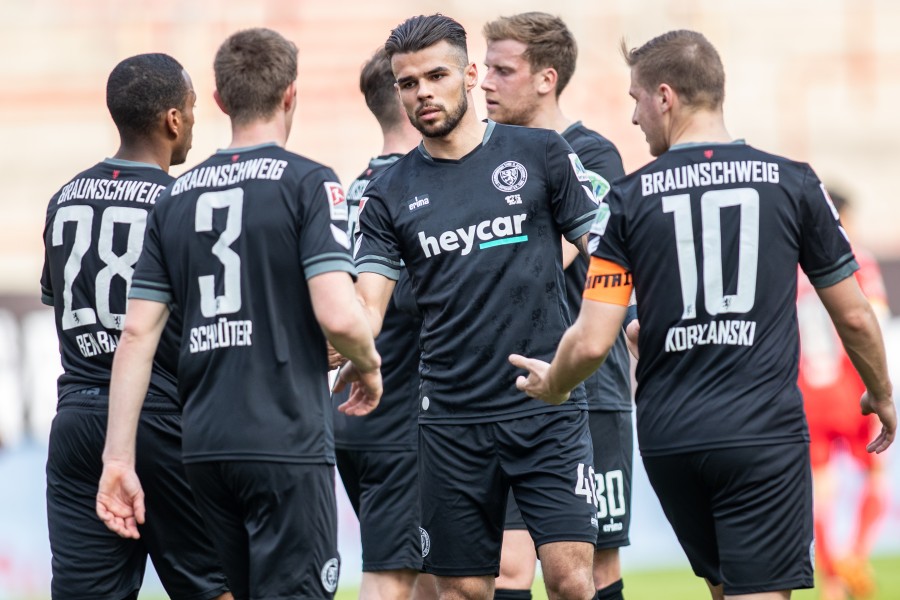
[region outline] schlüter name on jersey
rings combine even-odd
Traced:
[[[85,357],[92,357],[101,354],[113,353],[117,348],[119,340],[118,336],[110,334],[104,331],[99,331],[95,333],[87,333],[76,336],[75,340],[81,354]]]
[[[230,321],[221,317],[216,323],[191,328],[189,349],[191,353],[203,352],[215,349],[238,346],[252,346],[252,321],[248,320]]]
[[[673,327],[668,330],[665,346],[666,352],[677,352],[687,350],[699,345],[715,345],[752,346],[754,342],[757,323],[753,321],[737,320],[727,320],[723,321],[713,321],[707,324]]]
[[[642,196],[671,192],[670,191],[704,186],[754,182],[759,183],[779,183],[779,167],[777,163],[758,161],[715,161],[687,165],[641,175]]]
[[[69,183],[62,189],[56,204],[61,204],[71,200],[85,200],[127,201],[150,204],[154,204],[165,186],[142,180],[123,180],[88,178],[79,178]]]
[[[172,195],[176,195],[189,190],[200,187],[214,187],[232,185],[250,179],[280,180],[288,163],[284,160],[268,158],[248,159],[247,160],[221,165],[203,167],[191,171],[178,178],[172,188]]]
[[[482,221],[476,225],[443,232],[435,236],[429,236],[422,232],[418,232],[418,237],[426,258],[438,255],[443,251],[450,252],[462,249],[461,255],[467,255],[472,251],[477,240],[479,249],[484,249],[496,246],[527,242],[528,235],[522,235],[522,225],[527,217],[526,213]]]

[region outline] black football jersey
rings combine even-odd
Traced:
[[[801,396],[797,388],[798,330],[795,306],[798,262],[817,287],[832,285],[851,275],[858,267],[825,189],[810,167],[736,142],[729,144],[693,144],[676,146],[653,162],[614,184],[608,198],[609,210],[598,213],[591,242],[593,254],[632,271],[640,323],[636,400],[639,442],[644,456],[706,449],[808,440]]]
[[[561,235],[573,241],[588,231],[597,208],[590,190],[581,185],[574,152],[556,132],[488,123],[483,143],[459,160],[434,159],[420,145],[370,184],[360,212],[360,233],[355,255],[359,272],[375,272],[397,280],[404,261],[423,320],[419,422],[462,423],[512,418],[554,410],[585,409],[583,387],[574,392],[571,401],[556,408],[527,397],[515,388],[515,377],[523,373],[507,362],[512,352],[549,360],[571,319],[565,300],[565,286],[561,262]]]
[[[220,151],[176,180],[161,197],[149,221],[144,249],[135,274],[130,297],[167,302],[174,300],[182,309],[184,318],[179,365],[179,392],[183,402],[183,455],[185,463],[214,460],[263,460],[300,463],[333,462],[333,438],[325,338],[312,310],[307,279],[335,270],[354,274],[346,228],[348,211],[342,188],[332,170],[271,143],[258,146]]]
[[[335,447],[346,449],[413,450],[417,448],[417,418],[419,375],[419,334],[422,322],[417,310],[407,272],[403,268],[386,311],[382,328],[376,341],[376,347],[382,359],[383,395],[378,407],[371,414],[360,417],[351,416],[335,411]],[[369,183],[389,166],[395,163],[403,155],[395,154],[372,158],[367,169],[346,189],[350,216],[348,226],[352,240],[357,232],[359,206]],[[346,400],[349,394],[349,388],[333,397],[336,405]]]
[[[123,325],[127,299],[127,291],[132,282],[136,262],[141,254],[148,215],[163,190],[174,179],[157,165],[114,159],[106,159],[76,176],[52,197],[48,206],[44,234],[45,258],[41,281],[42,301],[54,308],[63,372],[58,381],[59,396],[83,388],[109,386],[113,357]],[[177,408],[176,369],[178,315],[163,333],[150,379],[149,393],[169,399]]]
[[[587,176],[586,184],[590,185],[597,199],[602,200],[608,192],[610,183],[625,175],[621,158],[614,144],[598,133],[587,128],[579,121],[571,125],[561,134],[578,156],[584,168],[583,180]],[[632,410],[630,356],[623,332],[616,341],[602,366],[584,382],[589,410]],[[566,295],[573,318],[579,313],[588,267],[588,260],[580,255],[565,269]]]

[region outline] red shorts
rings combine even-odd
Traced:
[[[849,453],[863,468],[869,469],[873,466],[875,454],[866,452],[866,445],[875,437],[879,423],[875,415],[863,416],[858,410],[852,415],[835,411],[831,412],[808,410],[808,418],[810,434],[810,450],[811,464],[814,469],[826,465],[835,450],[842,450]]]

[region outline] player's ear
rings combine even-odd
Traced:
[[[283,107],[285,112],[290,112],[294,106],[296,102],[297,93],[296,82],[295,80],[286,88],[283,97]]]
[[[165,116],[165,125],[167,133],[171,136],[177,138],[184,125],[184,120],[180,110],[174,107],[167,110]]]
[[[467,93],[471,91],[478,85],[478,71],[477,66],[474,62],[468,64],[464,71],[464,76]]]
[[[665,112],[672,109],[676,100],[676,93],[672,87],[665,83],[660,83],[657,89],[657,101],[661,112]]]
[[[214,90],[213,95],[214,100],[216,104],[224,114],[228,115],[229,114],[227,109],[218,91],[219,90]]]
[[[554,93],[558,82],[558,73],[553,67],[546,67],[535,74],[537,83],[536,90],[539,94],[544,95],[550,93]]]

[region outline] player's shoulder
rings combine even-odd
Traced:
[[[618,149],[612,141],[596,131],[585,126],[581,121],[577,121],[564,130],[561,135],[570,145],[577,154],[581,150],[589,150],[610,151],[619,154]]]
[[[542,143],[546,144],[547,140],[559,136],[554,130],[537,127],[527,127],[523,126],[498,123],[488,120],[488,127],[492,129],[489,133],[489,141],[493,139],[502,140],[509,139],[513,140],[517,143],[527,143],[531,144]],[[528,148],[533,146],[526,146],[522,148]]]

